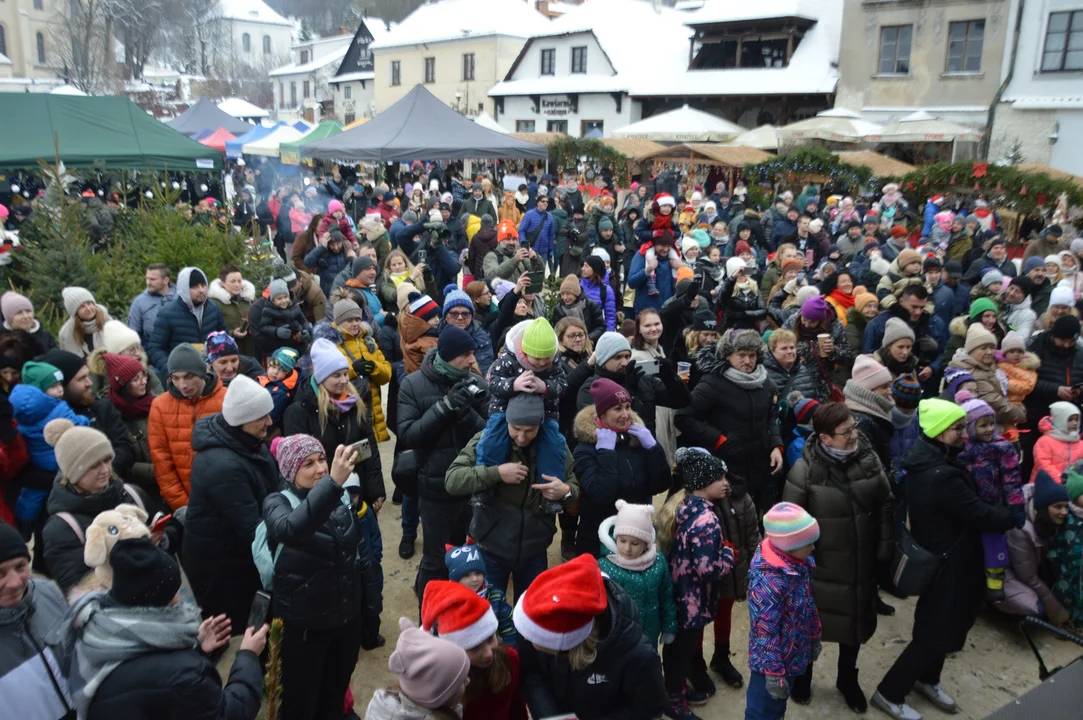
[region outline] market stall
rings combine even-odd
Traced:
[[[279,157],[281,144],[300,140],[304,134],[293,127],[284,125],[277,128],[270,133],[254,141],[246,143],[242,148],[243,154],[270,157]]]
[[[250,131],[253,126],[249,123],[234,117],[221,109],[212,101],[204,96],[179,116],[165,123],[169,127],[186,135],[194,134],[204,130],[214,130],[221,127],[237,135]]]
[[[270,126],[258,125],[250,129],[249,131],[226,143],[226,156],[233,159],[241,158],[244,145],[255,142],[270,134],[280,127],[285,127],[284,123],[280,122]]]
[[[280,156],[283,164],[298,165],[301,161],[300,149],[304,144],[336,135],[343,131],[341,124],[336,121],[325,121],[298,140],[280,144]]]
[[[632,138],[666,142],[719,142],[729,140],[744,132],[744,128],[718,116],[685,105],[679,108],[655,115],[618,129],[613,132],[614,138]]]
[[[642,160],[651,162],[653,175],[679,169],[687,171],[689,187],[698,184],[713,188],[717,182],[724,182],[731,192],[737,180],[743,178],[743,168],[747,165],[758,163],[771,157],[769,153],[754,148],[710,143],[689,143],[671,147],[667,147],[645,156]]]
[[[235,139],[236,136],[225,129],[220,127],[208,135],[198,140],[202,145],[212,148],[224,153],[225,147],[227,141]]]

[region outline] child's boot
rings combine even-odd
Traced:
[[[693,713],[690,708],[686,699],[684,692],[675,695],[670,694],[665,708],[663,712],[663,716],[672,720],[701,720],[698,716]]]
[[[739,671],[734,667],[730,659],[730,647],[728,643],[723,645],[716,645],[715,653],[710,663],[711,669],[718,674],[721,678],[729,687],[737,689],[743,687],[743,678]]]
[[[808,705],[811,700],[811,682],[813,674],[813,664],[810,662],[806,671],[803,675],[797,676],[794,680],[791,691],[790,699],[802,705]]]
[[[1005,598],[1004,585],[1005,570],[1002,568],[986,568],[986,591],[985,596],[988,601],[992,603],[1002,602]]]
[[[694,659],[688,671],[687,679],[693,690],[697,693],[709,698],[715,695],[717,691],[715,684],[707,672],[707,666],[701,654],[700,656]],[[694,704],[691,697],[692,693],[689,693],[689,700],[690,704]]]
[[[656,281],[656,273],[652,272],[648,274],[647,285],[647,296],[654,296],[659,294],[659,292]]]

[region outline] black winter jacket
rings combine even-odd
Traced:
[[[584,322],[587,326],[588,336],[594,344],[606,330],[606,323],[602,308],[590,298],[581,295],[575,305],[580,305]],[[554,328],[559,321],[570,314],[569,309],[562,301],[558,301],[552,311],[551,322]]]
[[[337,412],[333,407],[328,410],[326,427],[321,428],[320,424],[317,395],[311,377],[301,383],[291,404],[286,410],[283,422],[284,435],[291,435],[301,433],[310,435],[320,441],[328,458],[333,456],[338,445],[349,445],[367,438],[373,455],[358,465],[357,471],[361,484],[362,499],[370,505],[380,498],[386,498],[379,450],[371,422],[367,416],[364,422],[359,422],[355,410],[345,414]]]
[[[126,486],[115,476],[103,491],[93,495],[81,493],[68,483],[61,483],[59,476],[54,484],[47,501],[47,518],[43,531],[44,559],[49,572],[65,594],[91,571],[84,562],[84,541],[78,538],[67,522],[56,515],[59,511],[70,513],[85,535],[88,527],[100,513],[115,509],[119,504],[127,503],[145,507],[145,499],[141,497],[136,501],[130,493],[138,491],[132,486]]]
[[[590,395],[590,386],[596,379],[605,378],[612,380],[626,389],[632,395],[632,410],[641,418],[643,423],[653,434],[656,427],[656,406],[678,409],[687,407],[691,397],[687,386],[676,374],[671,363],[662,359],[658,375],[649,376],[637,369],[635,361],[629,362],[624,373],[613,374],[600,367],[595,367],[592,375],[582,384],[578,393],[576,412],[594,403]]]
[[[88,711],[87,720],[228,720],[251,720],[259,711],[263,687],[263,679],[258,657],[250,651],[240,651],[236,656],[225,688],[213,661],[197,649],[150,653],[122,663],[110,673],[97,691]]]
[[[343,627],[362,613],[365,597],[379,596],[379,588],[365,588],[365,578],[371,576],[368,554],[356,515],[343,501],[344,490],[326,474],[309,490],[290,485],[287,490],[302,500],[295,510],[281,491],[267,495],[262,507],[270,547],[283,548],[274,566],[273,593],[273,616],[296,628],[307,630],[328,630]]]
[[[119,410],[106,398],[99,398],[89,406],[72,405],[73,412],[89,419],[91,427],[105,434],[109,440],[114,452],[114,458],[112,464],[115,473],[123,478],[128,478],[136,459],[136,451]]]
[[[767,371],[778,392],[780,401],[785,401],[791,392],[799,392],[803,397],[823,402],[827,400],[826,396],[822,395],[822,385],[818,368],[809,367],[799,356],[789,370],[785,370],[774,356],[769,351],[764,358],[763,364]],[[714,349],[708,348],[708,352]]]
[[[161,307],[158,314],[146,349],[153,364],[163,379],[168,374],[167,363],[169,354],[178,344],[187,343],[199,345],[206,343],[207,336],[213,331],[228,331],[220,308],[208,299],[200,305],[201,314],[198,318],[190,298],[189,283],[192,268],[185,268],[179,273],[177,281],[177,298]]]
[[[719,292],[718,302],[724,313],[724,326],[728,329],[750,329],[759,330],[767,318],[767,309],[763,298],[753,281],[750,292],[734,294],[735,285],[732,278],[726,280]]]
[[[191,471],[191,485],[181,557],[195,596],[207,614],[225,613],[230,616],[235,633],[241,632],[247,619],[253,595],[260,586],[260,579],[252,558],[251,545],[256,528],[262,519],[263,502],[269,494],[280,488],[281,480],[276,463],[265,443],[226,424],[220,413],[197,420],[192,432],[192,447],[196,452]]]
[[[1047,415],[1049,405],[1059,400],[1057,393],[1058,387],[1063,385],[1072,386],[1083,382],[1083,351],[1078,344],[1068,351],[1063,351],[1056,347],[1051,332],[1047,331],[1034,336],[1028,348],[1039,358],[1041,364],[1037,371],[1038,377],[1034,390],[1024,399],[1027,414],[1035,428],[1039,419]]]
[[[301,351],[305,349],[311,339],[312,327],[305,316],[300,303],[293,303],[287,309],[280,308],[272,303],[268,303],[262,306],[258,325],[250,325],[260,339],[261,346],[265,348],[270,347],[276,349],[280,347],[288,347]],[[279,338],[278,333],[279,328],[285,328],[290,331],[290,338]]]
[[[581,670],[572,670],[567,653],[549,654],[539,652],[529,643],[521,643],[520,655],[522,691],[532,717],[541,718],[573,714],[582,720],[647,720],[661,715],[666,699],[659,655],[643,634],[635,604],[624,590],[615,582],[604,579],[608,604],[604,612],[593,618],[601,636],[595,661]]]
[[[578,395],[583,385],[594,373],[594,367],[588,364],[589,353],[577,354],[565,349],[561,354],[566,373],[568,386],[560,398],[558,423],[561,434],[565,437],[570,450],[574,450],[576,442],[573,430],[573,425],[578,409]]]
[[[453,385],[436,371],[433,365],[436,349],[426,355],[419,371],[409,374],[400,388],[397,430],[397,448],[401,450],[413,449],[417,459],[419,496],[429,501],[444,503],[461,502],[464,498],[448,494],[444,482],[446,472],[459,453],[486,424],[486,396],[480,395],[474,406],[465,408],[463,412],[456,412],[443,402]],[[471,374],[469,381],[484,389],[488,385],[479,375]]]

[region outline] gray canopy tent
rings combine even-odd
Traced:
[[[546,158],[548,150],[545,146],[523,141],[481,126],[451,109],[419,84],[405,96],[392,106],[361,126],[328,138],[303,145],[300,150],[303,157],[346,162],[380,162],[464,158]]]
[[[205,130],[215,131],[221,126],[236,136],[245,133],[255,128],[252,124],[236,118],[219,109],[213,101],[203,97],[182,114],[166,123],[170,127],[186,135],[193,135]]]

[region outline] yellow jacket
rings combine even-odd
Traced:
[[[382,442],[390,438],[382,407],[380,387],[388,383],[391,379],[392,367],[380,350],[367,325],[363,323],[361,333],[358,337],[351,337],[339,327],[335,326],[343,335],[344,341],[337,346],[340,351],[349,361],[349,376],[351,380],[358,377],[352,366],[354,361],[362,359],[371,361],[376,365],[369,378],[372,400],[372,424],[377,441]]]

